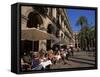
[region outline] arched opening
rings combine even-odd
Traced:
[[[27,27],[30,28],[35,27],[36,28],[42,24],[43,22],[43,21],[40,15],[36,12],[30,12],[28,16]]]
[[[57,29],[57,28],[55,24],[49,24],[47,28],[47,32],[51,34],[54,34],[55,36]]]

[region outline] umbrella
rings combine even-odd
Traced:
[[[53,39],[53,36],[51,34],[47,33],[44,31],[34,28],[24,28],[26,29],[22,29],[21,32],[21,39],[24,40],[35,40],[33,41],[42,40],[48,40]]]
[[[51,33],[52,44],[51,42],[51,47],[55,44],[59,42],[59,39],[55,36],[52,34]]]
[[[57,45],[67,45],[68,43],[66,39],[61,39],[60,41],[55,44]]]

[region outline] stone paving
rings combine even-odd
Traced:
[[[61,62],[51,66],[51,69],[55,69],[66,68],[72,68],[85,67],[93,67],[95,65],[95,61],[94,52],[88,52],[90,53],[86,52],[76,52],[75,51],[74,56],[69,57],[69,60],[66,60],[67,64],[63,64],[63,62]]]

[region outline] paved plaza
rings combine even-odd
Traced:
[[[67,64],[63,64],[63,62],[58,63],[54,65],[52,65],[51,69],[64,68],[72,68],[85,67],[93,67],[95,64],[95,59],[94,52],[90,52],[80,51],[81,52],[76,52],[75,51],[74,56],[69,57],[69,60],[66,60]]]

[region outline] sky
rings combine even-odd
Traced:
[[[91,26],[95,25],[95,10],[90,10],[76,9],[66,9],[67,13],[68,16],[70,21],[71,27],[74,32],[76,32],[80,31],[80,26],[78,25],[76,25],[77,19],[81,16],[85,16],[86,17],[89,24],[91,24]]]

